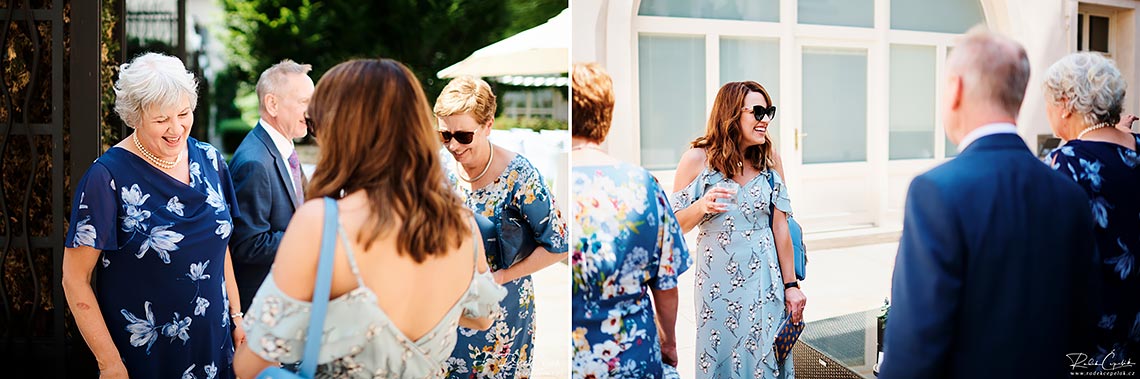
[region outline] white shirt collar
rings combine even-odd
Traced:
[[[961,152],[965,150],[970,144],[983,137],[984,137],[996,134],[1017,134],[1017,129],[1015,125],[1010,123],[991,123],[979,127],[968,133],[958,145],[958,151]]]
[[[276,130],[273,126],[263,119],[259,119],[259,122],[264,128],[283,158],[287,159],[293,153],[295,148],[292,140],[286,137]]]

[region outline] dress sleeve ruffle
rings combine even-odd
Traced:
[[[496,283],[493,278],[490,271],[482,273],[477,273],[462,305],[463,311],[463,316],[470,318],[477,318],[488,317],[499,308],[499,303],[507,294],[507,290],[502,286]]]

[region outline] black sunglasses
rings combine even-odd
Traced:
[[[440,133],[443,143],[446,144],[454,137],[457,142],[464,145],[469,144],[472,142],[475,132],[471,131],[459,131],[455,132],[445,131],[440,131]]]
[[[759,105],[754,105],[751,110],[754,116],[757,121],[763,121],[764,116],[768,116],[770,121],[774,119],[776,114],[776,107],[777,106],[773,105],[766,107]]]

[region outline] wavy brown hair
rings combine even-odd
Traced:
[[[355,239],[367,249],[379,238],[396,234],[398,254],[408,254],[417,262],[458,247],[470,232],[469,221],[470,213],[447,184],[438,153],[441,146],[430,116],[431,112],[420,83],[406,66],[391,59],[358,59],[339,64],[324,74],[316,86],[308,111],[317,139],[322,146],[319,161],[306,194],[307,200],[364,190],[371,205],[371,215],[360,229]]]
[[[744,108],[744,98],[750,92],[760,92],[770,107],[772,103],[772,99],[764,87],[755,81],[728,82],[720,88],[715,98],[713,106],[706,128],[706,134],[690,142],[692,148],[703,148],[706,152],[708,166],[729,178],[742,174],[743,167],[737,164],[747,161],[753,168],[762,171],[773,166],[773,150],[771,140],[766,138],[766,143],[741,149],[739,143],[741,136],[739,120]]]

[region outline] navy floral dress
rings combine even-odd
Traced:
[[[222,155],[211,145],[188,138],[187,156],[191,176],[189,184],[182,183],[123,148],[112,148],[91,165],[76,189],[66,247],[90,246],[101,251],[96,267],[95,294],[108,330],[132,378],[220,379],[233,377],[231,323],[224,275],[226,246],[232,230],[232,218],[238,211],[230,207],[236,203],[227,167]]]
[[[534,285],[529,275],[504,284],[508,295],[500,302],[499,316],[486,332],[460,327],[456,346],[447,362],[448,378],[530,378],[532,363],[533,340],[535,327]],[[504,223],[527,223],[531,236],[499,235],[506,240],[527,240],[527,245],[539,246],[555,254],[567,252],[566,226],[542,175],[521,155],[515,155],[504,171],[492,184],[474,191],[461,187],[454,172],[449,173],[450,180],[469,208],[490,219],[497,229],[502,230]],[[495,272],[511,265],[498,252],[491,250],[486,253],[490,269]],[[522,220],[505,220],[507,207],[520,210]],[[516,232],[524,229],[514,228]]]
[[[1134,363],[1140,363],[1140,276],[1136,269],[1136,253],[1140,251],[1140,161],[1140,135],[1133,135],[1136,143],[1130,148],[1107,142],[1074,140],[1051,153],[1052,168],[1070,178],[1081,186],[1089,196],[1095,224],[1095,236],[1102,265],[1101,316],[1097,326],[1096,342],[1098,351],[1091,352],[1097,361],[1123,362],[1129,359]]]
[[[653,176],[640,167],[623,163],[615,165],[575,167],[572,176],[574,202],[572,290],[573,314],[573,378],[653,378],[676,377],[675,368],[663,365],[653,306],[650,300],[650,289],[665,290],[676,288],[678,276],[687,270],[691,263],[685,240],[667,197]]]

